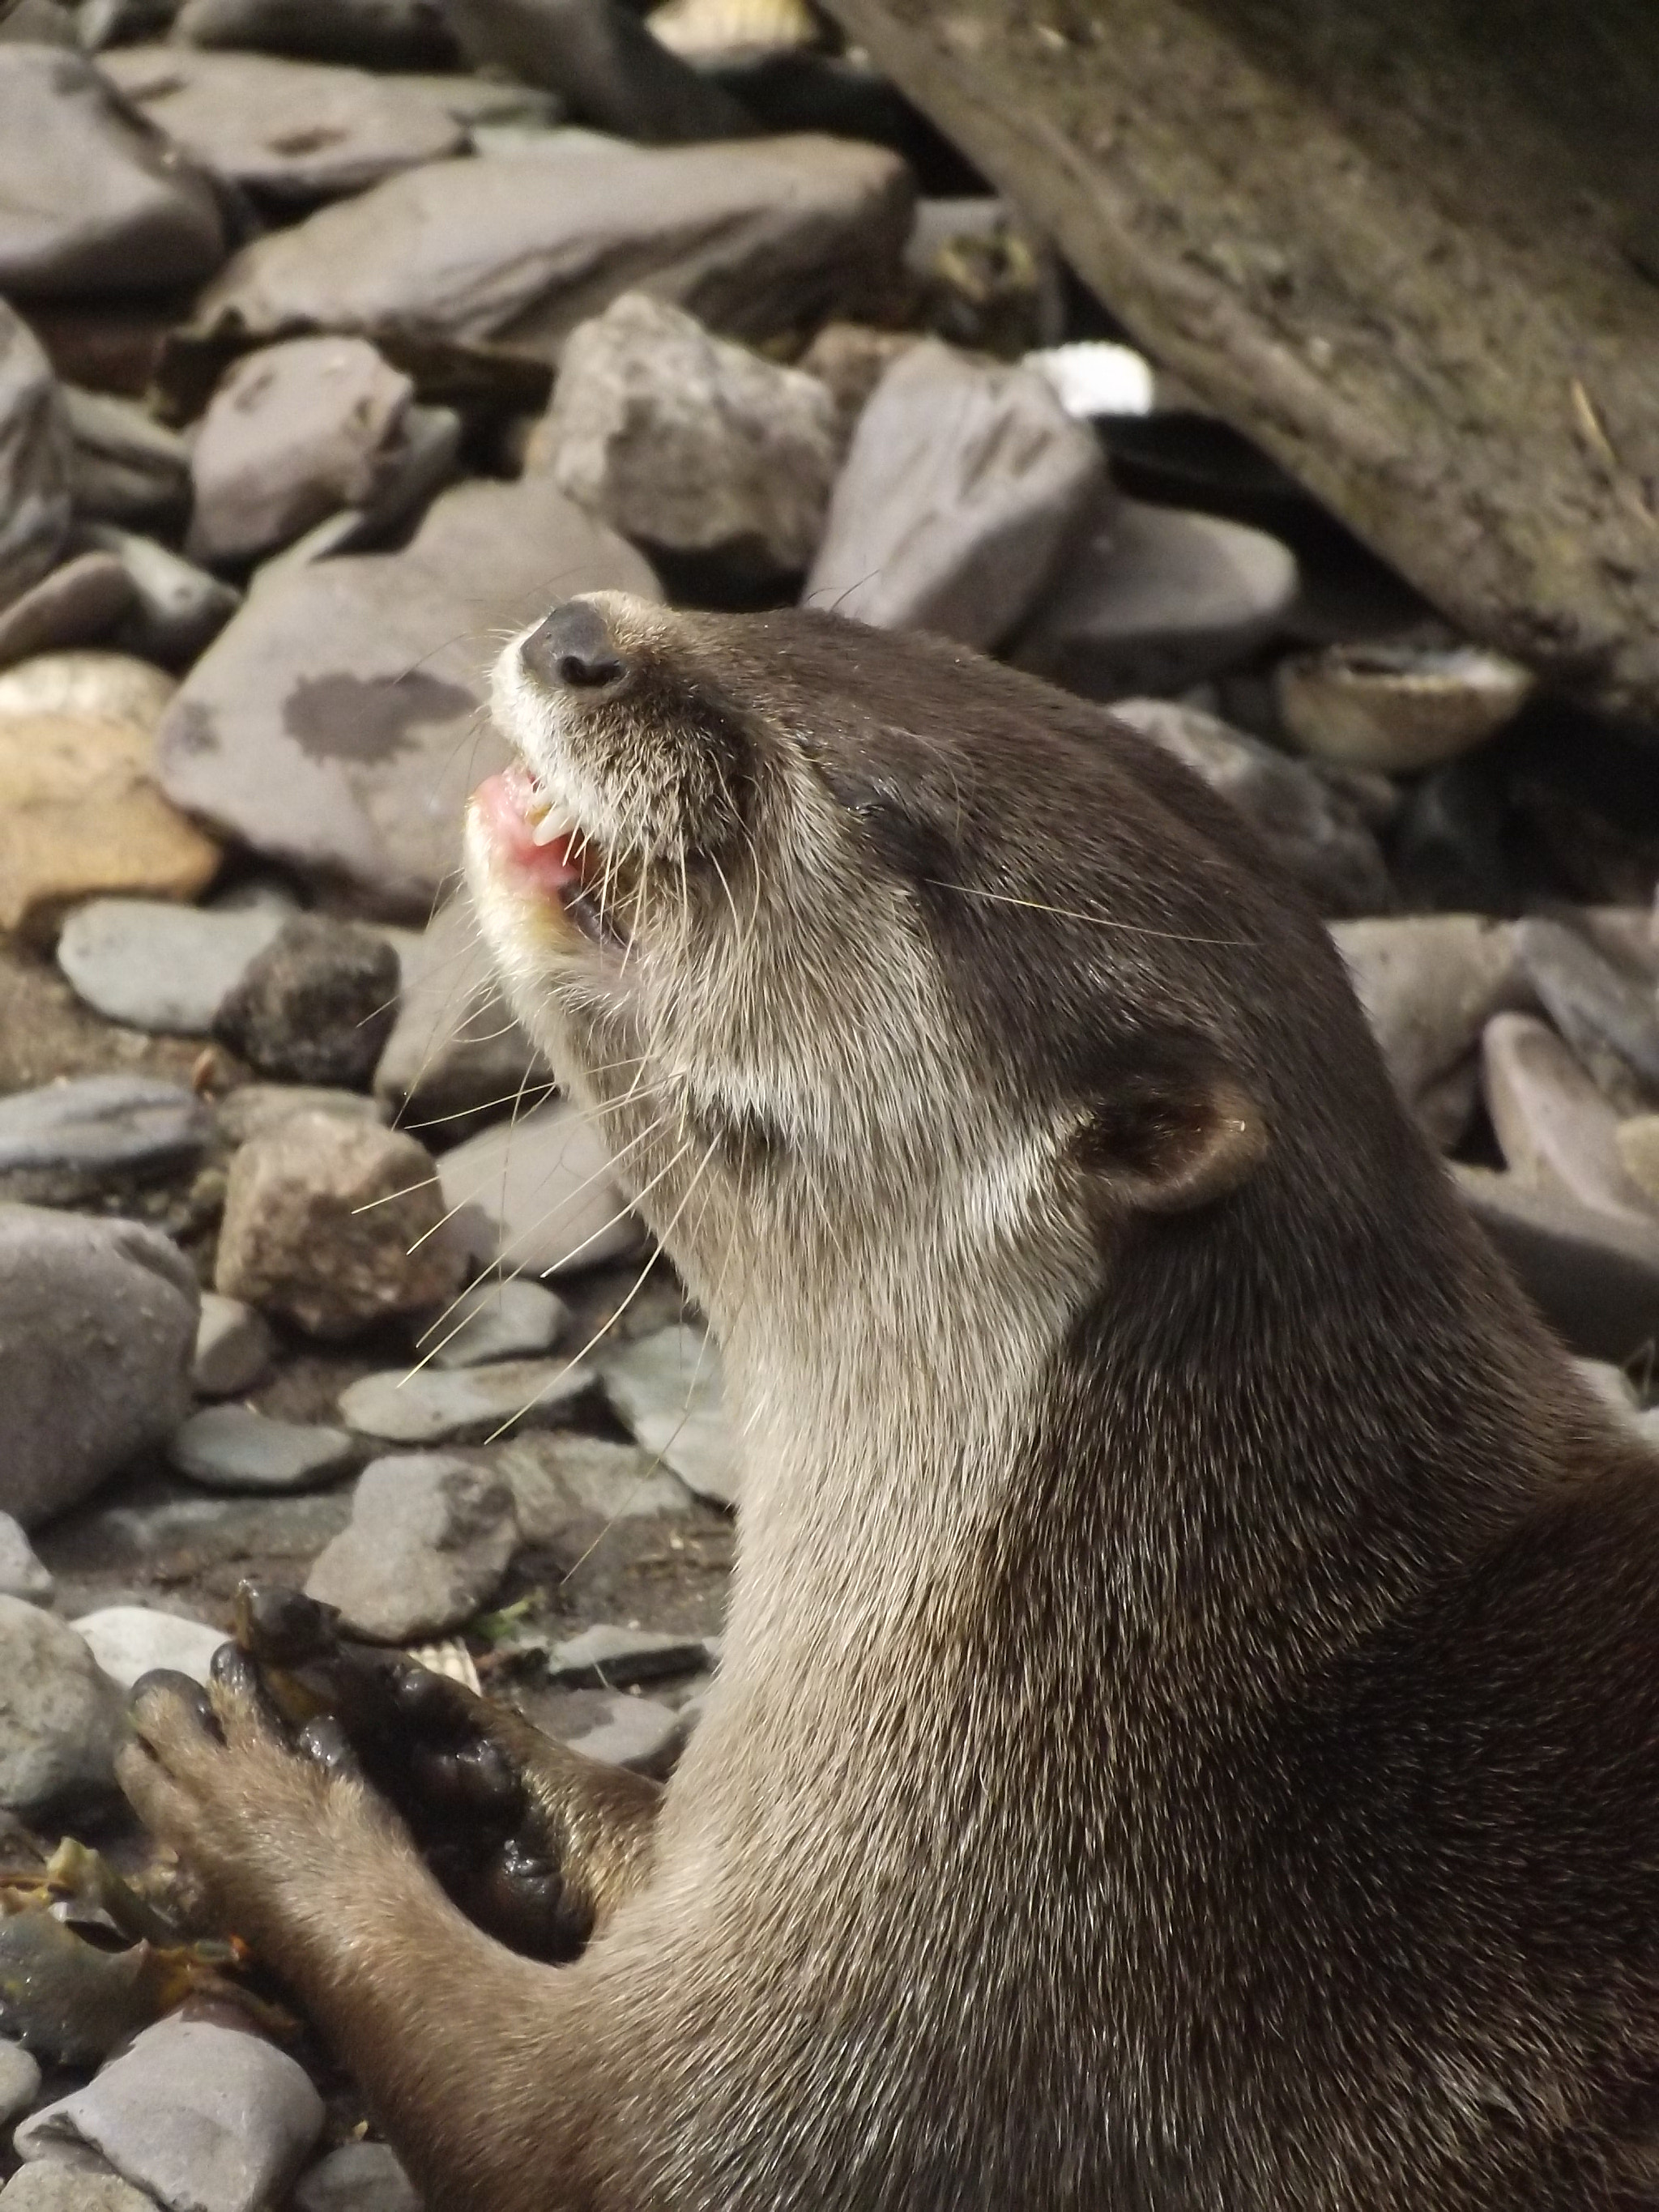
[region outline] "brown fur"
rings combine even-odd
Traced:
[[[605,848],[627,958],[583,937],[473,844],[474,890],[505,975],[568,1085],[603,1116],[623,1179],[712,1316],[746,1444],[741,1548],[718,1688],[659,1811],[645,1797],[596,1822],[611,1882],[594,1941],[562,1968],[515,1959],[460,1918],[363,1789],[307,1766],[227,1692],[222,1747],[165,1693],[143,1698],[126,1784],[331,2031],[434,2205],[463,2212],[1577,2212],[1634,2201],[1659,2042],[1659,1486],[1650,1456],[1615,1431],[1507,1281],[1400,1109],[1322,928],[1224,804],[1105,714],[943,643],[869,633],[823,615],[678,616],[602,595],[626,681],[556,699],[506,656],[497,711],[550,791]],[[580,1881],[586,1779],[554,1754],[544,1802]]]

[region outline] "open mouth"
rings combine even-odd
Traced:
[[[526,768],[516,764],[480,785],[474,799],[499,857],[562,911],[573,926],[596,944],[617,950],[625,948],[628,938],[617,916],[627,905],[634,881],[631,865],[609,854],[549,799]]]

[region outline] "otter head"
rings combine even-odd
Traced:
[[[520,763],[480,789],[469,815],[469,875],[484,930],[520,1015],[605,1133],[620,1181],[719,1323],[729,1320],[728,1285],[786,1297],[801,1276],[878,1285],[887,1253],[893,1302],[915,1295],[918,1246],[935,1281],[1006,1261],[1048,1290],[1094,1275],[1134,1226],[1224,1206],[1269,1155],[1272,1110],[1245,1035],[1251,994],[1236,973],[1273,901],[1237,897],[1241,869],[1205,830],[1209,795],[1099,711],[937,639],[883,633],[811,611],[737,617],[680,612],[609,592],[568,601],[506,649],[495,675],[494,713]]]

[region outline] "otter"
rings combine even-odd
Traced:
[[[208,1705],[169,1680],[141,1685],[120,1774],[130,1797],[332,2038],[430,2203],[458,2212],[1575,2212],[1659,2199],[1649,2132],[1659,2052],[1659,1466],[1603,1413],[1508,1279],[1401,1109],[1323,927],[1226,804],[1104,711],[936,638],[877,633],[811,611],[714,617],[600,593],[561,605],[502,656],[494,707],[520,764],[475,795],[467,842],[477,908],[520,1016],[606,1133],[618,1177],[718,1330],[745,1458],[727,1638],[708,1710],[666,1788],[599,1767],[389,1655],[321,1729],[289,1735],[254,1660],[226,1654]],[[488,1832],[467,1917],[416,1849],[422,1790]],[[410,1754],[403,1812],[353,1765],[392,1715]],[[497,1940],[527,1911],[544,1956]]]

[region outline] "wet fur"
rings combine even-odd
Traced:
[[[174,1699],[152,1695],[124,1771],[140,1809],[193,1857],[336,2036],[435,2205],[464,2212],[766,2212],[1102,2208],[1102,2212],[1573,2212],[1639,2202],[1659,2021],[1659,1468],[1614,1429],[1503,1275],[1400,1109],[1322,927],[1224,804],[1106,714],[952,647],[812,616],[694,617],[599,595],[632,672],[619,695],[556,702],[504,659],[497,714],[543,778],[611,856],[628,957],[600,954],[471,844],[478,909],[516,1001],[568,1087],[601,1114],[621,1174],[715,1322],[745,1443],[740,1550],[720,1682],[621,1896],[577,1963],[532,1967],[460,1920],[366,1791],[311,1772],[226,1693],[223,1747]]]

